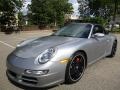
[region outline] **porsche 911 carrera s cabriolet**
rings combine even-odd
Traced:
[[[69,84],[74,83],[80,80],[87,66],[107,56],[112,57],[114,57],[116,52],[117,44],[117,38],[113,35],[109,34],[102,26],[98,24],[84,23],[72,23],[70,24],[65,26],[60,29],[51,35],[49,36],[34,38],[26,40],[17,45],[16,49],[10,54],[8,55],[7,62],[7,75],[9,79],[19,84],[30,87],[38,87],[40,88],[47,87],[59,84],[64,82]]]

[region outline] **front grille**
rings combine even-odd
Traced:
[[[22,82],[29,84],[36,85],[38,82],[37,78],[33,77],[23,76],[25,75],[19,75],[13,72],[8,70],[8,72],[13,78],[14,76],[14,80],[15,79]]]
[[[7,72],[15,78],[17,78],[17,74],[11,71],[9,71]]]
[[[22,76],[22,78],[27,79],[34,80],[32,81],[37,81],[37,79],[33,77]]]
[[[21,80],[24,82],[30,84],[37,84],[37,82],[25,80]]]
[[[32,77],[22,76],[23,82],[27,83],[31,84],[29,83],[33,84],[37,84],[38,80],[36,78]]]

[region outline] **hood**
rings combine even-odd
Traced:
[[[71,41],[75,39],[76,38],[69,37],[55,36],[46,36],[48,37],[44,37],[36,39],[30,42],[23,46],[16,48],[16,50],[12,53],[15,55],[19,57],[24,58],[36,57],[45,50],[53,47],[53,48],[57,46]]]

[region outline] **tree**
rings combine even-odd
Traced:
[[[0,0],[0,14],[1,12],[0,19],[0,24],[3,26],[7,26],[5,25],[9,26],[14,25],[16,22],[15,14],[20,10],[22,6],[22,2],[24,1],[21,0]]]
[[[115,17],[118,12],[118,5],[120,4],[120,0],[89,0],[89,4],[88,5],[90,9],[90,14],[95,16],[96,17],[102,17],[106,19],[107,18],[108,18],[113,15],[113,19],[115,19]]]
[[[87,0],[78,0],[79,6],[80,17],[84,18],[85,17],[90,15],[89,5],[88,7],[89,4],[89,1]]]
[[[82,14],[81,10],[82,9],[83,10],[83,14],[82,15],[84,16],[82,17],[85,17],[85,13],[86,9],[85,9],[87,6],[87,13],[88,11],[87,17],[91,18],[92,20],[91,16],[98,19],[98,18],[101,19],[99,18],[106,20],[105,22],[110,21],[112,15],[113,17],[113,19],[111,20],[115,21],[116,15],[118,12],[118,7],[120,3],[120,0],[78,0],[80,4],[80,9],[79,10],[80,14],[81,12]],[[83,7],[82,8],[81,8],[81,2],[82,3],[84,3]],[[88,2],[86,5],[85,2]]]
[[[112,9],[111,5],[111,1],[109,0],[89,0],[89,6],[91,15],[94,15],[96,17],[101,17],[105,19],[106,19],[110,18]]]
[[[112,2],[114,7],[113,14],[113,21],[115,21],[116,15],[118,12],[118,7],[120,3],[120,1],[118,0],[111,0],[111,2]]]
[[[116,15],[120,12],[118,11],[118,7],[120,4],[120,0],[112,0],[110,1],[114,4],[112,4],[114,9],[113,10],[113,16],[112,21],[115,22],[116,18]],[[112,25],[111,32],[113,29],[114,24],[113,22]]]
[[[30,18],[31,18],[33,23],[37,25],[44,25],[42,24],[47,25],[49,25],[53,23],[56,25],[56,24],[58,25],[62,25],[64,22],[64,18],[65,14],[72,13],[72,10],[73,8],[71,3],[68,3],[68,0],[32,0],[31,5],[29,5],[29,9],[31,13]]]

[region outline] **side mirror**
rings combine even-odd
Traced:
[[[95,38],[96,37],[104,37],[106,35],[102,33],[97,33],[91,36]]]

